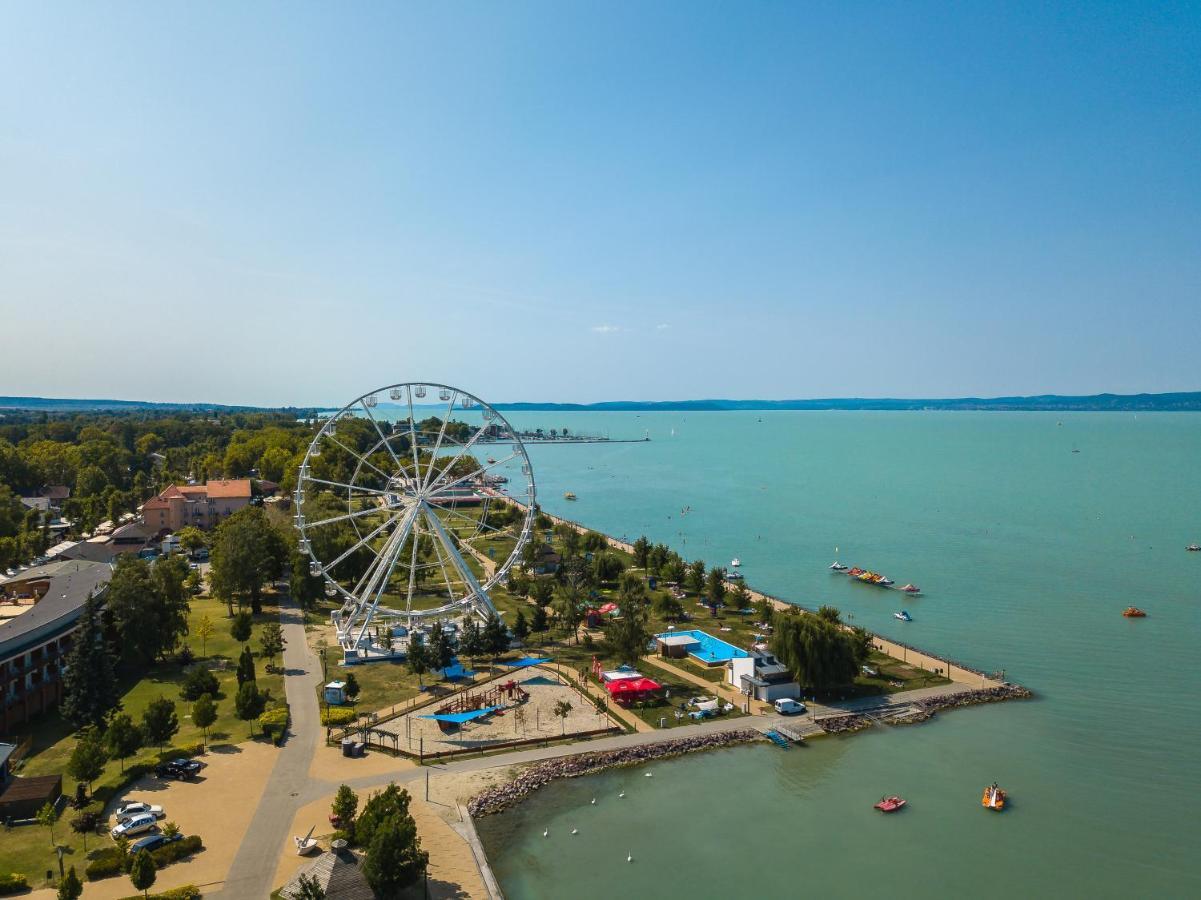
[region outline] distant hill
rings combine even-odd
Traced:
[[[241,411],[271,411],[264,408],[251,406],[235,406],[207,403],[168,403],[124,400],[24,397],[0,397],[0,410],[61,412],[114,411],[134,411],[141,410],[167,412],[174,411],[186,411],[193,412],[216,411],[232,412]]]
[[[514,411],[663,411],[798,410],[976,410],[1065,412],[1072,411],[1201,411],[1201,392],[1124,395],[1102,394],[1083,396],[1045,395],[1019,397],[927,399],[883,398],[850,398],[771,400],[712,399],[661,401],[609,401],[586,404],[542,402],[494,403],[496,409]],[[235,406],[207,403],[172,403],[103,399],[75,399],[24,397],[0,397],[0,410],[73,412],[92,411],[280,411],[310,412],[316,407],[275,407]],[[379,405],[386,408],[401,406],[386,402]],[[421,407],[437,408],[437,403]]]
[[[636,411],[821,410],[987,410],[1010,411],[1201,411],[1201,392],[1126,395],[1104,394],[1085,396],[1044,395],[1020,397],[929,399],[869,398],[844,398],[797,400],[739,400],[717,399],[643,402],[639,401],[612,401],[588,404],[552,403],[496,403],[496,409],[517,411]]]

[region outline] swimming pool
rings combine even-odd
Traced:
[[[749,653],[734,646],[701,630],[686,630],[666,632],[656,635],[657,640],[672,637],[687,637],[693,639],[686,647],[687,653],[706,665],[723,663],[731,659],[748,657]]]

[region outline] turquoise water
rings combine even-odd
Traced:
[[[684,630],[680,631],[665,632],[655,636],[661,638],[665,637],[687,635],[695,641],[695,645],[689,646],[688,653],[707,665],[727,661],[733,658],[749,656],[747,652],[701,630]]]
[[[993,670],[1034,689],[1038,700],[950,712],[928,724],[821,741],[807,749],[743,748],[654,765],[651,780],[632,770],[555,784],[510,813],[482,820],[479,828],[510,900],[660,895],[698,898],[811,893],[850,897],[881,889],[898,896],[1201,896],[1196,805],[1201,795],[1201,701],[1195,674],[1201,640],[1201,554],[1185,553],[1185,544],[1201,540],[1201,416],[1190,414],[754,413],[512,414],[516,424],[653,438],[642,444],[532,446],[530,451],[543,506],[617,535],[650,537],[714,564],[740,557],[749,584],[808,606],[829,602],[872,630]],[[906,598],[826,571],[834,557],[922,586],[923,595]],[[995,780],[1011,790],[1012,808],[999,816],[979,807],[980,789]],[[870,807],[884,793],[902,793],[911,803],[899,816],[883,817]],[[1144,621],[1121,618],[1131,603],[1149,611]],[[913,624],[892,619],[902,604],[914,614]]]

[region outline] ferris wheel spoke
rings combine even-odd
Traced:
[[[448,507],[438,506],[436,509],[458,518],[466,522],[479,527],[480,529],[487,530],[493,533],[504,533],[505,529],[499,528],[489,525],[483,521],[483,518],[475,519],[457,510]]]
[[[437,486],[435,490],[428,495],[431,497],[437,497],[444,492],[451,489],[468,480],[479,477],[491,469],[508,462],[518,457],[518,453],[513,453],[508,456],[479,468],[475,471],[460,477],[448,483]]]
[[[482,425],[459,450],[433,480],[432,485],[437,485],[461,458],[470,451],[485,430]]]
[[[485,603],[490,604],[482,587],[455,546],[453,541],[437,518],[426,507],[425,512],[426,518],[432,526],[436,540],[441,542],[446,550],[452,564],[458,571],[465,585],[465,589],[470,589],[469,597],[485,599]]]
[[[385,511],[385,508],[377,506],[355,512],[344,514],[313,522],[306,522],[305,528],[314,528],[339,522],[358,518],[367,515],[377,515]]]
[[[367,465],[374,470],[384,478],[386,483],[390,478],[390,476],[364,456],[343,443],[334,436],[326,434],[326,438],[332,441],[348,453],[359,460],[363,464]]]
[[[362,595],[362,601],[368,608],[356,640],[356,644],[362,640],[391,578],[405,541],[411,530],[416,517],[416,507],[413,507],[405,518],[401,526],[390,534],[373,565],[373,572]]]
[[[429,484],[430,476],[434,469],[438,452],[442,444],[459,391],[452,390],[450,400],[434,447],[432,452],[424,475],[421,482],[421,489],[425,490]]]
[[[378,422],[364,400],[362,398],[359,403],[372,423],[376,431],[396,466],[399,471],[404,469],[387,439],[384,435],[380,427]]]
[[[378,526],[366,535],[324,567],[326,571],[330,571],[372,540],[389,526],[398,521],[408,511],[407,509],[397,513]]]
[[[305,476],[304,480],[309,482],[361,492],[372,495],[384,496],[394,492],[365,487],[360,485],[353,484],[322,479],[311,476]]]
[[[448,597],[453,601],[455,598],[454,588],[446,567],[446,563],[442,551],[440,544],[435,538],[431,542],[433,547],[447,592]]]

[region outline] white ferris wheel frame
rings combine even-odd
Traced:
[[[520,562],[523,547],[531,540],[537,494],[530,461],[517,432],[495,408],[460,388],[432,382],[401,382],[364,393],[327,418],[312,440],[300,465],[295,500],[295,523],[300,533],[299,548],[310,557],[310,573],[324,576],[327,596],[342,596],[342,607],[332,615],[341,645],[347,650],[358,652],[378,611],[405,617],[410,628],[415,620],[473,613],[483,618],[497,612],[487,592]],[[526,491],[517,507],[523,513],[514,546],[508,557],[483,579],[477,579],[456,544],[463,540],[447,530],[435,510],[466,518],[446,501],[447,492],[502,465],[518,460]],[[448,595],[448,601],[434,608],[413,609],[418,541],[412,541],[404,611],[380,606],[407,539],[414,531],[431,539]],[[408,437],[412,459],[402,463],[372,410],[385,393],[394,401],[404,400],[408,408]],[[423,474],[417,438],[414,396],[419,401],[432,391],[448,406]],[[459,459],[469,455],[479,439],[495,424],[505,429],[510,452],[470,474],[456,478],[449,475]],[[325,439],[358,460],[348,483],[313,477],[309,462],[319,456]],[[360,539],[332,560],[317,559],[311,538],[315,529],[343,521],[350,522]],[[436,465],[455,407],[481,412],[482,422],[445,465]],[[346,493],[347,513],[309,522],[304,515],[306,491],[315,486]],[[337,439],[336,424],[344,418],[361,416],[371,422],[380,440],[362,454]],[[364,546],[376,556],[352,588],[347,589],[336,579],[336,567]],[[385,491],[355,484],[365,466],[385,479]],[[392,474],[383,471],[370,458],[383,448],[396,466]],[[365,515],[377,515],[384,510],[384,521],[364,534],[356,520]],[[354,510],[355,499],[377,496],[380,508]],[[399,422],[389,428],[392,438],[405,435]],[[476,534],[488,528],[481,514]],[[377,550],[371,543],[383,534],[384,540]],[[430,503],[441,497],[451,506]],[[450,570],[458,574],[459,582],[450,579]]]

